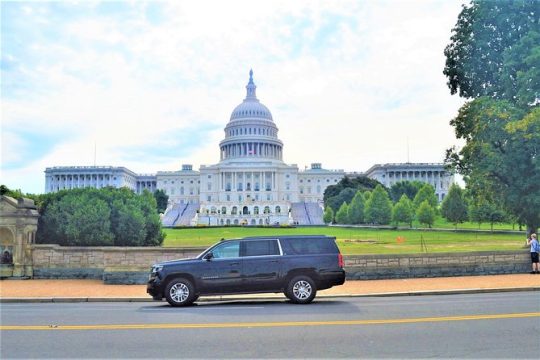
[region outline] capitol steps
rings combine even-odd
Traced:
[[[197,203],[193,204],[192,203],[188,204],[185,204],[185,205],[179,216],[175,222],[174,221],[174,226],[189,226],[191,225],[191,221],[196,215],[198,209],[199,211],[199,204]]]
[[[180,213],[185,210],[186,205],[184,204],[175,204],[170,208],[168,208],[164,215],[162,219],[162,225],[166,227],[168,227],[173,226],[180,216]]]
[[[311,203],[304,203],[305,207],[310,223],[310,225],[324,225],[323,216],[323,210],[319,204],[317,203],[309,202]]]

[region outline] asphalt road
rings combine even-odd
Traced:
[[[352,298],[319,299],[310,305],[296,305],[283,301],[220,302],[204,303],[187,308],[172,308],[162,303],[87,303],[1,304],[1,323],[0,358],[295,358],[427,358],[537,358],[540,353],[540,297],[538,292],[405,297]]]

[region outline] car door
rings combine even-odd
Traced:
[[[279,290],[279,280],[281,269],[281,251],[277,239],[259,239],[255,240],[246,240],[241,242],[242,274],[242,287],[244,291],[249,292]]]
[[[211,256],[205,256],[204,270],[202,272],[201,281],[204,293],[230,293],[240,290],[242,281],[241,276],[240,241],[227,241],[214,247],[207,255],[211,253]]]

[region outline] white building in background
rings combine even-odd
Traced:
[[[137,174],[124,167],[100,166],[69,166],[65,167],[54,167],[46,168],[45,173],[45,193],[54,192],[65,189],[83,188],[86,187],[101,188],[110,186],[119,188],[126,187],[138,193],[146,189],[152,192],[156,191],[156,178],[154,174]]]
[[[198,172],[189,165],[183,165],[180,171],[160,171],[156,174],[139,175],[123,167],[53,167],[45,169],[46,183],[45,192],[84,187],[127,187],[138,193],[145,190],[154,191],[161,188],[169,197],[169,206],[162,220],[165,226],[188,225],[236,225],[305,224],[322,224],[322,207],[324,191],[330,185],[336,184],[347,174],[342,170],[324,170],[320,163],[312,163],[310,169],[301,171],[296,164],[286,164],[283,160],[283,143],[278,136],[278,128],[269,109],[258,100],[252,70],[246,89],[246,97],[233,111],[224,130],[224,138],[220,143],[220,160],[217,164],[201,166]],[[379,181],[388,187],[401,180],[416,180],[430,183],[435,187],[438,198],[442,201],[454,177],[444,170],[443,164],[422,164],[406,163],[375,165],[365,173],[348,173],[349,176],[367,176]]]
[[[428,183],[434,187],[436,195],[440,203],[448,192],[450,186],[454,180],[452,175],[444,169],[443,164],[437,163],[392,163],[388,164],[376,164],[366,171],[365,176],[376,180],[383,184],[385,187],[389,188],[396,183],[402,181],[418,181]]]

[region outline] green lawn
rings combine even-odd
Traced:
[[[164,242],[164,246],[172,247],[183,246],[209,246],[223,238],[227,239],[251,236],[294,235],[322,234],[336,237],[340,248],[343,254],[385,254],[422,253],[421,242],[423,238],[429,252],[452,252],[521,250],[525,251],[525,234],[500,234],[485,232],[424,231],[420,230],[389,230],[367,229],[355,229],[331,227],[270,228],[230,227],[224,228],[203,228],[165,229],[167,236]]]
[[[475,230],[479,229],[484,230],[491,230],[491,225],[488,223],[482,223],[479,227],[478,223],[465,222],[457,225],[457,229],[470,229]],[[439,228],[454,229],[455,225],[449,222],[445,219],[439,216],[438,216],[433,226],[435,228]],[[493,224],[493,230],[508,230],[510,231],[515,230],[515,231],[519,230],[519,226],[515,224],[514,225],[506,223]],[[425,227],[416,221],[413,222],[413,227],[420,228]]]

